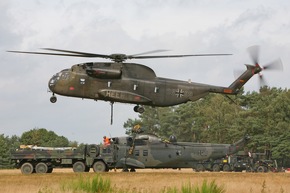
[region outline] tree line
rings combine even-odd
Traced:
[[[265,86],[260,88],[259,92],[242,92],[236,96],[226,96],[218,94],[210,94],[203,98],[197,101],[170,107],[156,108],[145,106],[145,112],[136,119],[128,119],[124,124],[124,128],[126,129],[126,133],[130,133],[130,129],[136,124],[140,124],[146,132],[155,134],[164,138],[169,138],[170,135],[175,135],[179,141],[217,143],[232,143],[247,134],[252,138],[246,148],[252,152],[263,152],[270,149],[273,159],[279,160],[280,164],[290,167],[290,92],[288,89],[272,88]]]

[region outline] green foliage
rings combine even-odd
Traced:
[[[96,193],[104,193],[113,192],[113,188],[111,186],[111,181],[108,179],[104,179],[98,174],[91,179],[86,177],[87,176],[80,175],[78,179],[66,185],[68,186],[66,187],[63,187],[64,191],[67,188],[68,190],[72,190],[74,192],[78,192],[83,191],[81,192]]]
[[[69,146],[69,142],[68,139],[63,136],[59,136],[52,131],[47,131],[46,129],[42,128],[40,129],[36,128],[26,132],[24,132],[21,137],[20,140],[22,144],[29,145],[45,146],[52,147],[65,147]]]
[[[225,191],[225,190],[224,186],[218,186],[214,180],[209,183],[207,183],[207,180],[204,180],[201,186],[195,185],[194,185],[189,182],[185,184],[183,184],[181,188],[181,193],[224,193]],[[176,193],[180,192],[180,191],[178,191],[176,187],[172,188],[168,188],[165,190],[161,192],[165,193]]]
[[[163,191],[160,192],[163,193],[178,193],[178,189],[176,187],[170,188],[172,187],[166,187],[166,189],[165,187]]]
[[[0,137],[0,168],[11,168],[13,167],[13,163],[11,163],[10,158],[10,150],[19,147],[19,139],[18,137],[14,135],[10,138],[8,136],[4,136],[4,134],[1,134]]]
[[[225,191],[225,190],[224,186],[218,186],[213,179],[213,181],[212,181],[208,184],[206,180],[204,180],[202,184],[201,188],[196,187],[195,189],[195,193],[224,193]]]

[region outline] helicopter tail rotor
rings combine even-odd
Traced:
[[[260,86],[264,86],[268,84],[267,83],[265,79],[263,74],[260,72],[264,71],[275,70],[283,71],[283,65],[281,59],[278,59],[271,62],[263,66],[260,66],[259,60],[260,54],[260,46],[255,45],[248,48],[248,51],[251,58],[255,66],[255,71],[252,73],[260,75],[259,76],[259,84]]]
[[[253,63],[254,64],[246,64],[247,70],[241,73],[238,74],[240,74],[232,84],[228,87],[230,89],[226,89],[226,93],[225,91],[222,93],[231,94],[237,94],[244,84],[251,78],[255,75],[257,74],[259,77],[259,85],[262,86],[267,85],[267,83],[262,72],[262,71],[275,70],[283,70],[283,67],[281,59],[274,60],[274,61],[263,66],[260,65],[259,61],[260,51],[260,47],[258,46],[252,46],[248,48],[248,50],[249,54]]]

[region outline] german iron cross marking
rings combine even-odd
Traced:
[[[175,91],[175,95],[179,98],[183,97],[184,95],[184,91],[181,89],[177,89],[179,90]]]

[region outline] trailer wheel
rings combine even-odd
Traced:
[[[73,165],[73,171],[76,172],[84,172],[86,167],[85,168],[85,164],[83,162],[79,161],[77,163],[76,161]]]
[[[203,165],[201,164],[197,164],[196,167],[196,171],[199,172],[206,170],[205,169]]]
[[[214,164],[212,168],[213,171],[215,172],[219,172],[220,171],[220,167],[219,164]]]
[[[21,166],[21,170],[22,174],[32,174],[34,169],[33,170],[33,165],[31,163],[27,162],[25,163]]]
[[[36,174],[37,173],[47,173],[48,171],[48,167],[45,163],[42,162],[38,163],[35,167]]]
[[[93,164],[93,168],[94,172],[103,172],[107,171],[105,163],[102,161],[98,161]]]
[[[225,172],[229,172],[230,171],[230,167],[229,164],[225,164],[223,167],[223,171]]]

